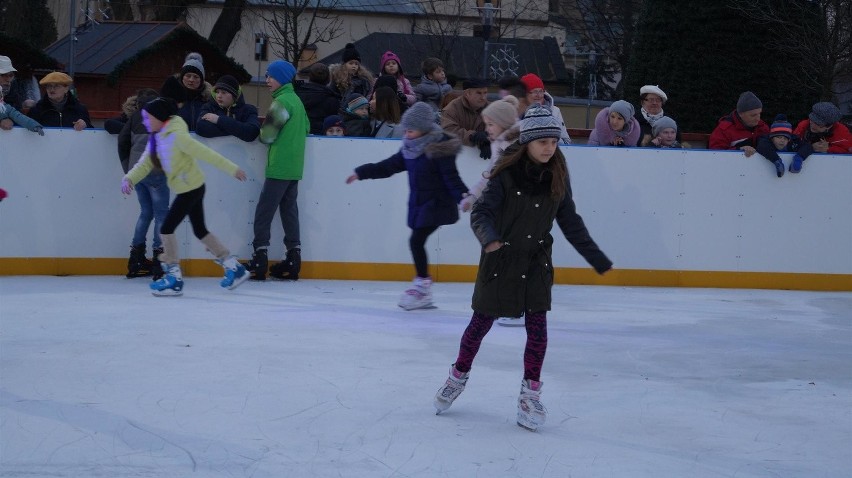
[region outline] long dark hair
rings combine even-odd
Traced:
[[[399,100],[395,91],[387,86],[381,86],[375,90],[375,95],[376,105],[373,117],[380,121],[385,121],[396,124],[400,123],[401,116]]]
[[[557,201],[561,201],[566,194],[569,177],[566,160],[560,148],[557,147],[551,159],[546,163],[539,165],[541,168],[550,172],[552,178],[551,185],[551,197]],[[522,144],[516,142],[507,147],[500,157],[491,171],[486,177],[491,178],[495,178],[504,170],[520,162],[534,163],[533,159],[529,157],[527,144]]]

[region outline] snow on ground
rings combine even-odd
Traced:
[[[390,282],[324,281],[248,283],[233,291],[220,290],[215,278],[188,278],[183,298],[154,298],[148,293],[146,280],[109,277],[0,277],[0,477],[597,477],[850,477],[852,460],[852,294],[792,291],[556,286],[549,321],[549,348],[542,377],[549,422],[533,433],[514,424],[521,375],[524,329],[494,326],[484,342],[465,391],[448,412],[436,417],[431,399],[444,380],[470,316],[472,284],[438,283],[434,286],[437,310],[404,312],[395,305],[406,284]]]

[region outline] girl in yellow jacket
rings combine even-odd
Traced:
[[[133,186],[155,169],[162,169],[166,174],[169,188],[177,194],[160,229],[164,250],[160,257],[165,275],[159,280],[151,283],[152,293],[157,296],[181,295],[183,286],[175,229],[188,214],[194,234],[216,258],[216,262],[223,266],[225,274],[219,285],[229,289],[236,288],[250,276],[246,270],[220,241],[206,229],[204,220],[203,199],[205,191],[204,176],[196,161],[202,159],[242,181],[246,181],[246,174],[237,165],[191,137],[186,124],[177,114],[177,106],[173,100],[161,97],[144,104],[142,112],[143,121],[150,134],[149,144],[139,161],[122,179],[122,192],[129,195]]]

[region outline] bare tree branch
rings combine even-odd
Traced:
[[[317,43],[327,43],[343,34],[343,19],[333,11],[339,4],[339,0],[270,0],[266,3],[271,6],[263,19],[270,28],[270,42],[276,55],[297,65],[304,51],[311,45]]]

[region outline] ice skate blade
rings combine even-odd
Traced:
[[[536,432],[537,431],[537,427],[533,427],[525,425],[519,421],[518,420],[517,425],[520,427],[524,429],[532,432]]]
[[[432,304],[424,305],[422,306],[406,307],[400,304],[398,304],[400,308],[401,308],[407,311],[420,310],[428,310],[435,309],[439,308],[436,305]]]
[[[165,289],[161,291],[152,290],[152,295],[159,297],[173,297],[182,296],[182,291],[176,291],[172,289]]]
[[[517,419],[517,425],[521,427],[530,431],[536,431],[542,424],[543,426],[543,421],[538,421],[524,415],[518,412]]]
[[[233,283],[229,286],[225,286],[228,290],[232,290],[240,286],[240,285],[248,280],[250,276],[250,274],[247,270],[241,277],[237,278],[235,278]]]
[[[498,319],[497,322],[498,325],[506,327],[525,327],[525,321],[521,319],[510,319],[506,320],[502,319]]]

